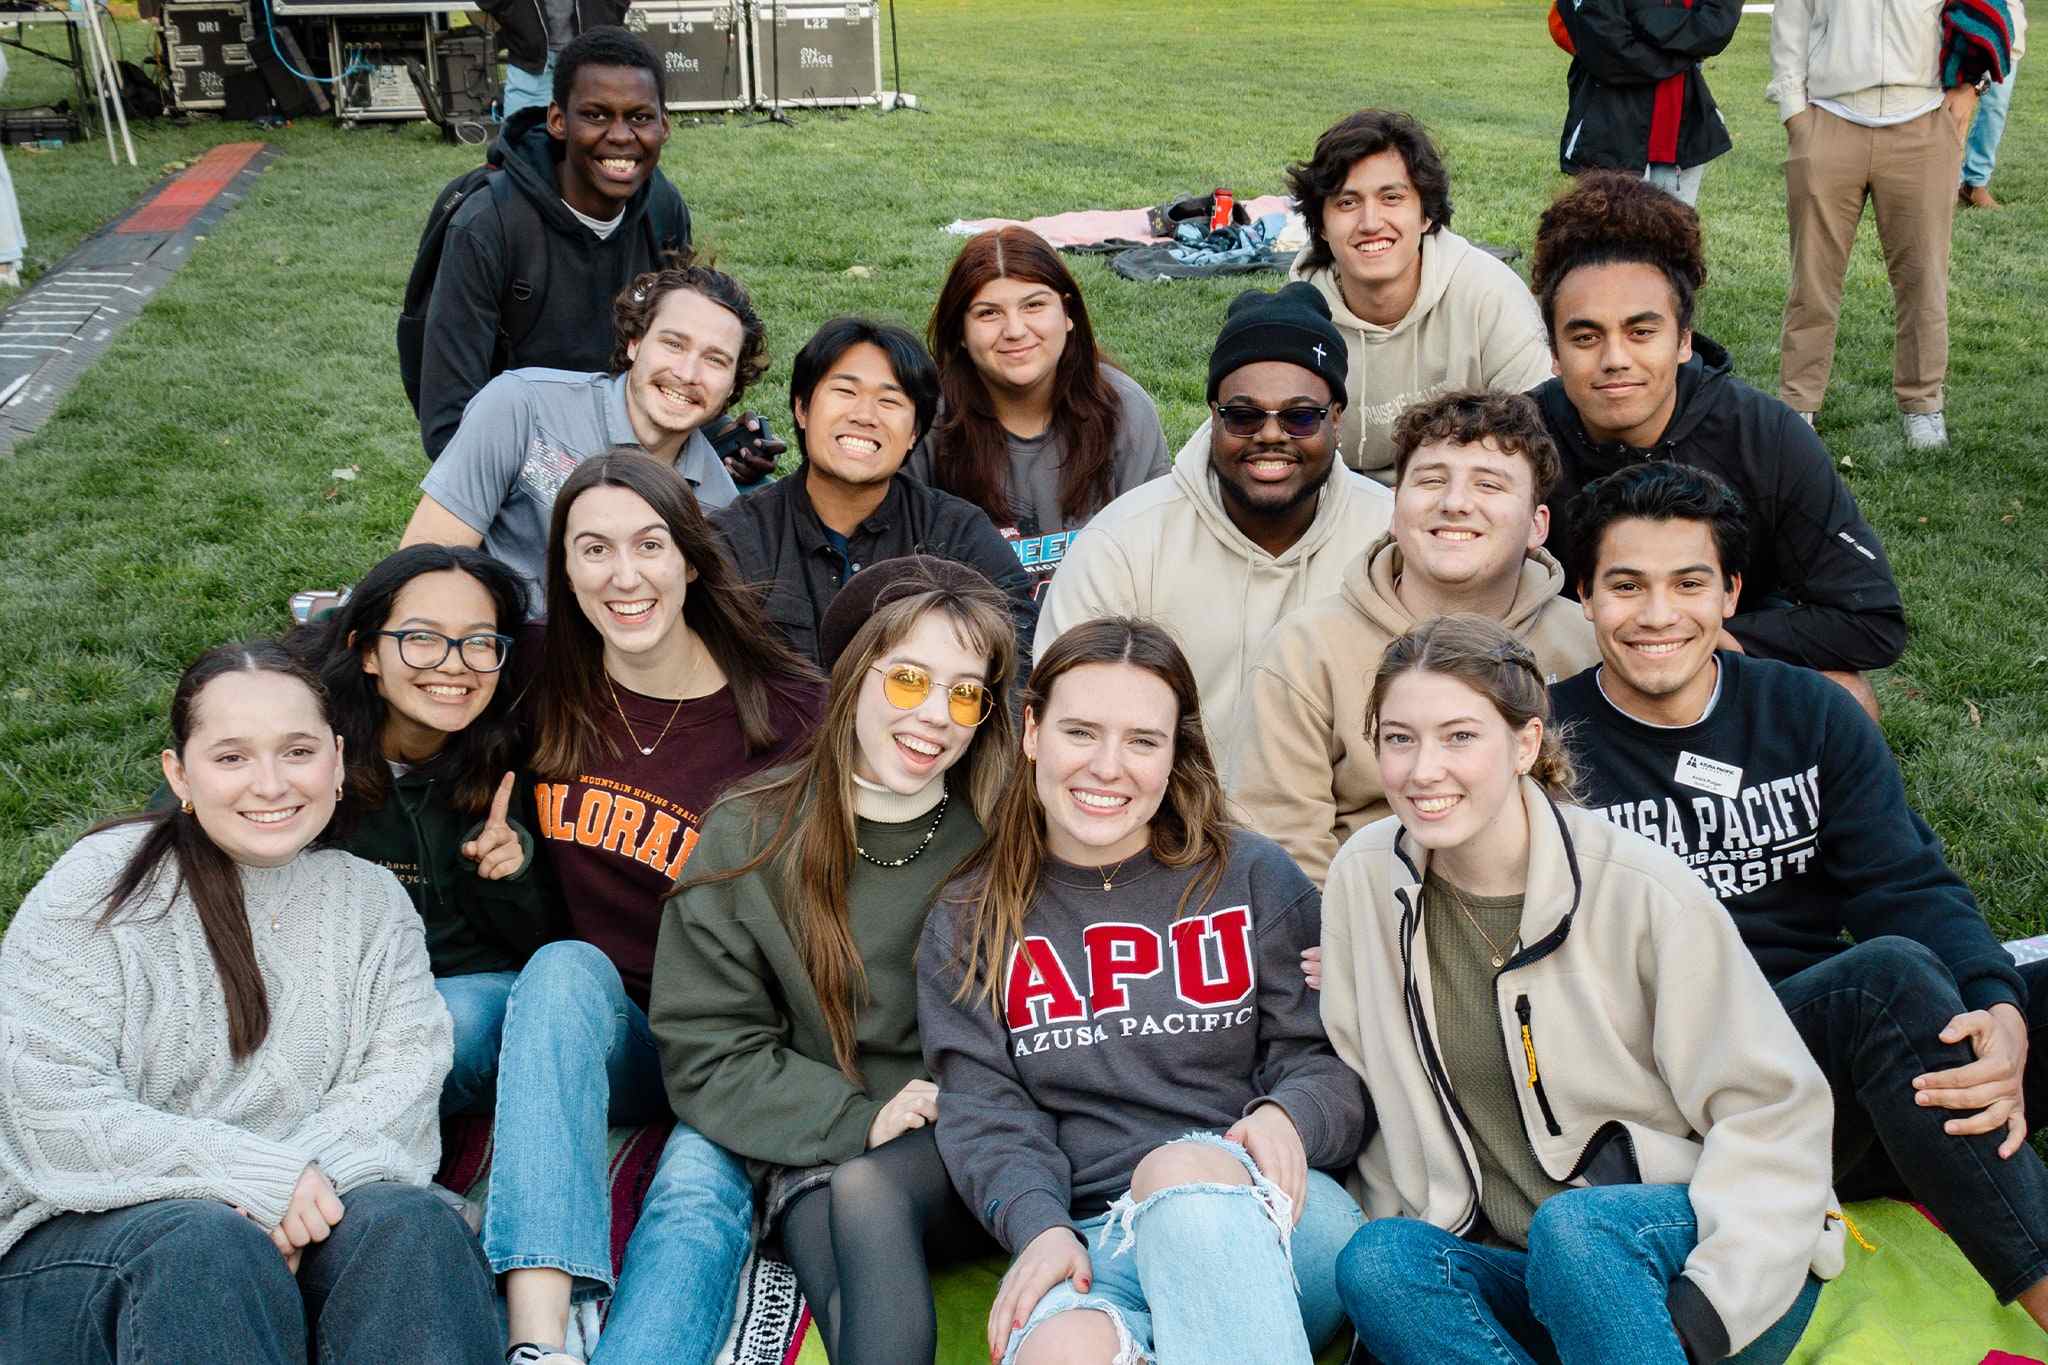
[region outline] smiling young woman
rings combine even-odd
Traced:
[[[918,1033],[912,956],[935,892],[979,842],[1015,761],[1008,687],[1015,640],[1004,597],[973,569],[924,555],[887,561],[857,575],[828,611],[822,628],[833,681],[824,723],[803,761],[734,790],[708,817],[692,871],[664,913],[650,1014],[677,1114],[749,1162],[766,1181],[767,1226],[779,1236],[835,1364],[913,1365],[933,1360],[937,1334],[925,1258],[982,1252],[987,1242],[949,1181],[932,1137],[944,1102],[928,1077]]]
[[[1056,569],[1068,538],[1114,497],[1169,471],[1170,461],[1156,406],[1148,394],[1098,347],[1080,286],[1049,244],[1025,227],[1015,226],[989,230],[967,241],[947,274],[927,331],[939,369],[942,399],[939,421],[912,452],[906,467],[915,478],[978,505],[998,527],[1012,531],[1020,559],[1040,583]]]
[[[490,1278],[465,1225],[427,1186],[440,1156],[434,1109],[449,1064],[449,1016],[435,995],[419,916],[393,874],[339,850],[310,850],[341,798],[343,747],[317,679],[278,643],[262,642],[213,648],[187,668],[173,693],[163,770],[179,803],[100,826],[68,851],[21,904],[0,950],[0,1247],[0,1332],[9,1356],[68,1364],[119,1359],[306,1360],[311,1348],[346,1360],[486,1359],[500,1340]]]
[[[406,887],[422,920],[436,984],[455,1022],[454,1064],[441,1098],[443,1114],[470,1112],[491,1099],[505,1006],[516,972],[554,932],[556,909],[550,878],[536,869],[532,784],[517,777],[511,695],[501,683],[524,607],[520,581],[511,569],[476,549],[420,544],[395,552],[365,574],[341,609],[293,637],[292,648],[318,673],[327,691],[347,758],[344,801],[327,842],[392,870]]]
[[[1360,1221],[1355,1204],[1320,1169],[1348,1161],[1365,1132],[1365,1105],[1357,1080],[1328,1049],[1296,959],[1318,937],[1319,894],[1276,844],[1229,824],[1204,733],[1192,670],[1168,633],[1150,621],[1112,617],[1075,625],[1040,654],[1025,695],[1025,773],[999,801],[985,846],[941,895],[918,950],[919,1023],[944,1110],[936,1143],[962,1196],[1014,1258],[987,1322],[991,1359],[1010,1365],[1099,1365],[1153,1355],[1154,1342],[1203,1342],[1205,1359],[1301,1363],[1342,1323],[1332,1279],[1335,1256]]]
[[[1335,1280],[1364,1347],[1389,1365],[1496,1354],[1502,1341],[1572,1361],[1783,1360],[1803,1328],[1823,1278],[1840,1271],[1842,1231],[1828,1192],[1831,1103],[1824,1080],[1724,912],[1677,856],[1570,803],[1572,768],[1550,723],[1545,679],[1531,651],[1491,618],[1454,614],[1419,625],[1388,646],[1374,680],[1368,722],[1393,815],[1353,835],[1330,866],[1323,923],[1322,1016],[1338,1053],[1366,1082],[1380,1125],[1356,1163],[1368,1221],[1339,1258]]]
[[[505,1275],[512,1341],[533,1359],[561,1346],[572,1297],[614,1296],[596,1360],[706,1359],[723,1337],[748,1239],[753,1194],[739,1162],[684,1124],[672,1132],[615,1281],[605,1186],[605,1125],[648,1122],[671,1112],[645,1012],[662,902],[696,847],[702,817],[728,783],[785,760],[815,725],[820,689],[814,672],[759,623],[759,601],[736,578],[681,475],[638,451],[617,450],[579,466],[556,495],[546,571],[552,608],[533,702],[538,825],[560,892],[570,938],[539,949],[520,974],[507,1004],[498,1081],[492,1197],[483,1239],[494,1268]]]

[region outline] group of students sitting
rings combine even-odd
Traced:
[[[1154,405],[1098,348],[1074,277],[1040,240],[1010,228],[968,242],[940,293],[929,336],[855,317],[827,322],[792,361],[799,471],[742,494],[702,434],[766,368],[765,328],[737,280],[689,261],[638,276],[619,295],[611,372],[507,371],[479,389],[428,477],[404,547],[369,570],[337,611],[286,638],[209,649],[178,681],[156,807],[89,832],[37,884],[0,947],[0,1336],[27,1359],[482,1360],[561,1365],[574,1304],[609,1300],[593,1362],[705,1362],[723,1342],[750,1247],[790,1262],[834,1362],[932,1360],[931,1263],[1008,1252],[987,1341],[999,1362],[1305,1361],[1348,1323],[1373,1360],[1781,1361],[1844,1257],[1840,1199],[1907,1191],[1935,1214],[1996,1293],[2048,1325],[2048,1172],[2025,1139],[2048,1109],[2048,970],[2015,968],[1906,797],[1861,676],[1903,648],[1903,618],[1882,550],[1805,422],[1741,382],[1690,320],[1705,267],[1693,211],[1637,178],[1596,172],[1560,196],[1538,227],[1533,300],[1506,266],[1450,236],[1443,169],[1412,119],[1370,111],[1339,123],[1293,177],[1314,237],[1292,284],[1235,300],[1208,363],[1209,420],[1169,465]],[[479,1233],[431,1180],[443,1116],[489,1111],[494,1161]],[[675,1120],[615,1275],[607,1126]],[[1470,371],[1517,328],[1541,338],[1556,379]],[[1447,328],[1446,366],[1382,416],[1378,389]]]

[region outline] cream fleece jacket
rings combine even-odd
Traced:
[[[306,1165],[317,1160],[341,1195],[376,1180],[426,1184],[439,1160],[438,1102],[452,1049],[450,1017],[433,985],[420,917],[392,872],[337,850],[306,852],[281,868],[241,868],[247,912],[272,1019],[263,1044],[240,1062],[230,1056],[223,992],[192,901],[164,872],[105,929],[95,922],[142,830],[128,825],[89,836],[70,848],[22,902],[0,951],[0,1256],[36,1226],[61,1213],[107,1211],[161,1199],[207,1199],[244,1207],[265,1228],[275,1228]]]
[[[1322,491],[1314,519],[1299,541],[1276,558],[1254,544],[1230,519],[1209,463],[1206,426],[1181,449],[1170,474],[1123,494],[1096,515],[1068,551],[1041,604],[1033,651],[1036,658],[1068,627],[1102,616],[1125,615],[1154,619],[1170,629],[1186,653],[1199,686],[1205,727],[1216,760],[1225,762],[1254,649],[1281,615],[1338,589],[1346,565],[1389,528],[1393,497],[1384,487],[1338,465]]]
[[[1355,831],[1390,814],[1365,719],[1374,675],[1387,645],[1418,623],[1395,591],[1402,569],[1401,551],[1390,533],[1352,561],[1340,591],[1283,617],[1257,653],[1234,746],[1231,795],[1243,822],[1281,843],[1312,880],[1321,886],[1336,851]],[[1513,602],[1502,622],[1533,649],[1548,681],[1571,677],[1600,660],[1593,632],[1578,603],[1560,598],[1566,574],[1546,550],[1537,549],[1525,558]]]
[[[1406,315],[1392,326],[1380,326],[1353,315],[1343,299],[1334,267],[1306,269],[1306,251],[1296,259],[1290,278],[1309,280],[1324,296],[1348,348],[1348,399],[1340,441],[1347,464],[1384,482],[1392,482],[1392,427],[1405,408],[1454,389],[1483,388],[1522,393],[1552,377],[1551,357],[1538,307],[1527,285],[1511,267],[1446,228],[1422,238],[1422,278],[1417,298]]]
[[[1809,1269],[1826,1280],[1843,1269],[1843,1233],[1829,1187],[1832,1102],[1828,1084],[1724,910],[1675,855],[1584,810],[1556,806],[1526,777],[1520,791],[1531,837],[1520,949],[1494,977],[1504,1064],[1512,1065],[1531,1148],[1547,1173],[1565,1184],[1678,1183],[1687,1184],[1700,1235],[1671,1299],[1711,1307],[1732,1354],[1751,1342],[1790,1308]],[[1350,1180],[1369,1217],[1412,1216],[1458,1234],[1471,1228],[1479,1205],[1473,1143],[1436,1080],[1435,1012],[1419,895],[1429,858],[1393,817],[1354,834],[1332,864],[1323,905],[1323,1018],[1331,1043],[1366,1082],[1380,1122]]]

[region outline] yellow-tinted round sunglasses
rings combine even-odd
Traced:
[[[899,664],[892,667],[870,666],[884,676],[883,694],[886,700],[898,709],[913,710],[922,705],[930,694],[935,681],[927,671],[914,665]],[[989,716],[992,704],[991,694],[983,684],[969,681],[957,683],[946,689],[949,714],[955,723],[968,727],[978,726]]]

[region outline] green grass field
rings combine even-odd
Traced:
[[[33,275],[130,202],[164,170],[219,142],[267,136],[285,152],[33,442],[0,465],[0,920],[89,821],[135,805],[154,786],[167,692],[181,663],[220,638],[279,629],[291,590],[347,582],[396,542],[425,465],[395,371],[392,324],[422,218],[439,185],[477,159],[416,125],[347,131],[316,121],[277,131],[205,122],[138,126],[141,169],[110,169],[101,143],[8,157],[23,202]],[[1267,193],[1333,118],[1368,103],[1408,108],[1432,125],[1453,167],[1456,229],[1480,240],[1527,246],[1538,210],[1554,191],[1565,60],[1547,39],[1538,0],[1346,4],[1301,0],[1246,6],[1186,0],[901,0],[905,80],[930,113],[806,115],[795,129],[678,121],[664,164],[690,201],[701,241],[756,291],[778,364],[750,402],[786,421],[786,361],[818,321],[838,311],[866,311],[920,327],[957,241],[938,230],[954,218],[1138,205],[1216,185]],[[1996,185],[2008,210],[1964,215],[1955,234],[1949,451],[1909,458],[1899,439],[1889,391],[1890,299],[1870,222],[1851,271],[1835,378],[1820,428],[1893,557],[1914,631],[1908,655],[1877,684],[1911,793],[2006,936],[2048,930],[2048,460],[2042,302],[2048,298],[2048,82],[2021,75]],[[1715,275],[1701,299],[1700,329],[1728,344],[1744,377],[1772,389],[1786,264],[1780,130],[1766,100],[1768,20],[1753,15],[1709,73],[1736,144],[1709,172],[1702,198]],[[1176,445],[1198,421],[1206,354],[1235,283],[1132,286],[1092,259],[1076,263],[1102,338],[1158,400]],[[64,73],[17,52],[8,104],[54,98]],[[125,25],[131,58],[145,31]]]

